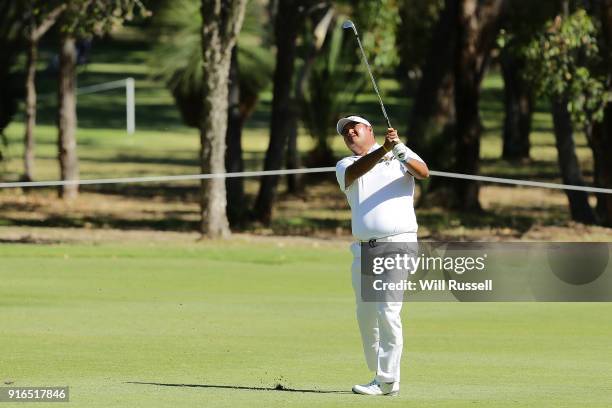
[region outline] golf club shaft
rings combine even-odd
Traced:
[[[374,77],[372,72],[364,50],[358,34],[356,28],[353,23],[355,38],[357,39],[358,45],[368,72],[375,91],[378,97],[383,114],[387,122],[389,128],[392,128],[390,121],[385,108],[378,88]]]

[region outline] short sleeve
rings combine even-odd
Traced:
[[[352,157],[346,157],[337,162],[336,167],[336,175],[338,183],[340,188],[343,192],[346,190],[345,183],[345,177],[346,169],[356,161],[356,158]]]
[[[416,153],[409,148],[407,148],[406,163],[410,160],[416,160],[425,163]],[[404,162],[404,164],[400,166],[403,174],[409,174],[414,177],[414,174],[408,170],[407,166]]]

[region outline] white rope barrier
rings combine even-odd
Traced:
[[[0,188],[43,187],[70,185],[112,184],[129,183],[139,183],[173,181],[210,179],[217,178],[255,177],[262,176],[276,176],[294,174],[323,173],[335,171],[335,167],[290,169],[266,171],[254,171],[222,173],[164,176],[153,176],[118,178],[74,180],[39,181],[27,182],[6,182],[0,183]],[[581,191],[592,193],[612,194],[612,189],[551,183],[474,175],[437,171],[430,171],[430,175],[440,177],[473,180],[477,181],[553,189]]]
[[[443,177],[463,179],[473,180],[493,183],[497,183],[517,185],[552,189],[556,189],[580,191],[595,193],[601,193],[612,194],[612,189],[584,186],[551,183],[512,179],[484,176],[437,171],[430,171],[430,175]]]

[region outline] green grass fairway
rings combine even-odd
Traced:
[[[612,407],[612,327],[610,323],[612,304],[508,303],[504,304],[410,303],[404,307],[405,352],[403,356],[401,397],[373,399],[348,393],[352,384],[371,380],[363,359],[355,320],[349,270],[350,257],[347,246],[334,242],[260,239],[254,245],[238,239],[197,243],[162,242],[113,244],[37,245],[3,244],[0,248],[0,350],[0,385],[12,381],[14,386],[70,385],[71,407],[327,407],[331,406],[474,407]],[[272,390],[278,385],[295,390],[339,391],[326,393]],[[40,403],[19,406],[45,407]],[[171,384],[192,384],[185,388]]]

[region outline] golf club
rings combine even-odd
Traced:
[[[375,91],[378,97],[383,114],[387,122],[389,128],[393,128],[392,127],[381,97],[373,75],[368,61],[361,42],[355,25],[351,20],[346,20],[343,24],[343,29],[352,28],[359,46],[362,56],[373,85]]]

